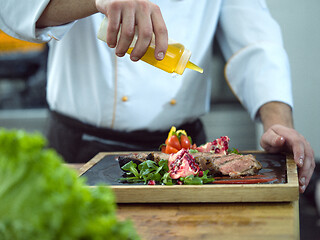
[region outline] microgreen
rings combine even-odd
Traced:
[[[161,159],[158,164],[156,162],[149,160],[145,161],[138,165],[138,166],[131,161],[123,166],[122,168],[125,172],[125,177],[119,179],[120,182],[127,183],[142,183],[147,184],[150,180],[154,180],[157,184],[168,185],[173,185],[180,181],[184,184],[189,185],[199,185],[213,182],[214,178],[208,176],[208,170],[201,172],[201,178],[199,172],[196,176],[192,175],[186,177],[182,177],[178,179],[171,179],[168,166],[168,160]]]
[[[228,152],[228,154],[232,153],[240,155],[238,154],[240,154],[238,149],[234,148],[230,149],[229,147]]]
[[[188,149],[189,153],[197,153],[199,151],[195,149],[189,149],[189,151]]]

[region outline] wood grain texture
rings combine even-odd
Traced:
[[[163,240],[161,239],[170,240],[206,239],[244,240],[295,240],[299,239],[298,201],[285,203],[232,203],[180,204],[118,204],[117,216],[121,219],[131,219],[142,239]]]
[[[172,202],[176,203],[209,202],[288,202],[298,200],[299,196],[297,170],[296,165],[292,157],[288,155],[287,160],[287,183],[283,184],[217,184],[195,185],[182,185],[166,186],[156,185],[152,186],[146,185],[123,185],[111,186],[116,196],[117,203],[139,203]],[[100,153],[87,163],[80,169],[80,176],[97,163],[106,155],[128,154],[124,152],[112,153]]]

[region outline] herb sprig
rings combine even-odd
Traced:
[[[240,155],[240,153],[238,149],[234,148],[230,149],[229,147],[228,152],[228,154],[232,154],[231,153]]]
[[[200,171],[197,175],[191,175],[186,177],[182,177],[178,179],[171,179],[168,166],[168,160],[161,159],[158,164],[154,161],[150,160],[145,161],[138,165],[131,161],[120,168],[125,171],[124,172],[125,177],[119,179],[120,182],[127,183],[141,183],[148,184],[149,181],[155,181],[156,184],[167,185],[183,184],[190,185],[200,185],[213,182],[215,178],[208,176],[208,170],[204,171]]]

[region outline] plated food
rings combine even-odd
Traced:
[[[125,172],[125,176],[120,180],[124,182],[143,182],[150,185],[157,184],[164,184],[168,185],[175,184],[197,184],[210,183],[215,181],[215,177],[227,176],[231,178],[237,178],[245,176],[256,175],[262,167],[261,163],[251,154],[241,154],[235,149],[229,150],[229,137],[223,136],[219,138],[198,147],[192,143],[191,139],[184,130],[180,130],[176,131],[175,127],[172,127],[164,144],[160,146],[161,152],[137,153],[132,153],[119,156],[118,161],[121,168]]]

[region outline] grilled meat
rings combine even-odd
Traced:
[[[147,160],[151,160],[156,162],[157,163],[162,159],[169,160],[169,154],[161,153],[156,153],[152,152],[150,153],[140,152],[138,153],[132,153],[118,156],[117,160],[118,160],[120,167],[131,161],[132,161],[137,164],[139,164]]]
[[[251,154],[242,155],[234,154],[216,154],[208,152],[198,152],[196,153],[192,153],[196,163],[197,163],[202,171],[209,170],[209,173],[216,176],[221,175],[228,175],[234,178],[242,176],[251,175],[257,174],[262,167],[261,163]],[[169,154],[161,153],[156,153],[153,152],[149,153],[133,153],[119,156],[118,159],[120,167],[131,161],[135,162],[137,164],[147,160],[152,160],[158,163],[162,159],[169,160]]]

